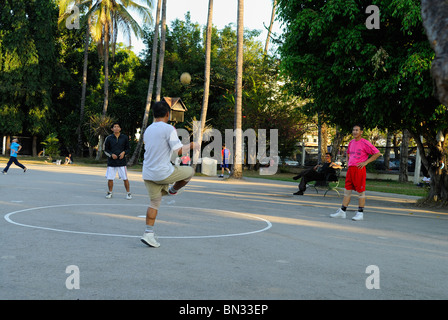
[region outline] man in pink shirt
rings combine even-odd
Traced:
[[[348,167],[346,176],[344,197],[341,208],[336,213],[329,215],[334,218],[346,218],[346,210],[350,202],[352,190],[355,190],[359,195],[359,205],[357,214],[351,219],[357,221],[363,220],[363,211],[365,204],[366,172],[366,165],[371,162],[375,161],[381,154],[378,149],[367,140],[362,138],[363,128],[361,125],[354,125],[352,133],[354,139],[350,141],[347,149]]]

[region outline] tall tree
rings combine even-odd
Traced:
[[[307,112],[322,112],[330,123],[339,125],[348,131],[353,123],[360,122],[371,128],[376,127],[383,129],[407,129],[419,146],[423,163],[431,175],[431,189],[428,198],[448,201],[448,183],[445,169],[442,170],[445,157],[443,152],[444,144],[436,139],[438,132],[444,137],[447,132],[447,108],[433,98],[433,87],[429,70],[435,55],[428,43],[422,23],[420,1],[416,0],[405,0],[398,2],[380,0],[375,3],[381,9],[381,17],[380,29],[368,29],[366,25],[366,9],[372,2],[367,0],[338,0],[323,2],[316,0],[279,0],[278,12],[287,27],[281,48],[282,66],[293,82],[291,87],[294,93],[313,100],[306,106]],[[429,151],[425,151],[419,137],[424,137]]]
[[[157,102],[161,100],[162,80],[164,65],[165,52],[166,42],[166,16],[167,0],[163,0],[162,4],[162,8],[161,31],[161,36],[159,50],[159,58],[157,71],[156,90],[156,94],[155,101]]]
[[[277,2],[277,0],[273,0],[272,10],[270,24],[268,30],[267,38],[266,39],[264,53],[267,54],[268,52],[270,39],[274,22],[276,10]]]
[[[145,6],[130,0],[97,0],[86,15],[92,15],[94,21],[92,25],[92,37],[97,43],[104,60],[104,97],[102,115],[106,115],[109,102],[109,59],[111,39],[114,39],[113,35],[118,32],[115,27],[122,27],[123,32],[127,35],[132,31],[137,38],[143,36],[143,30],[140,26],[128,11],[129,10],[137,12],[143,19],[143,23],[149,22],[151,18],[149,10],[151,6],[152,0],[145,0]],[[98,148],[97,159],[101,157],[102,151],[102,147],[104,136],[101,134]]]
[[[244,0],[238,0],[237,27],[237,40],[236,63],[235,95],[235,120],[234,124],[235,134],[234,160],[232,174],[233,178],[241,179],[243,174],[242,169],[242,160],[243,144],[242,137],[243,139],[242,130],[242,94],[243,64],[243,57],[244,53],[243,49],[244,41]]]
[[[152,47],[152,54],[150,74],[149,83],[147,93],[146,104],[141,127],[139,140],[132,156],[128,163],[129,166],[132,166],[136,164],[140,156],[141,151],[143,146],[143,135],[146,129],[148,122],[153,93],[154,85],[156,74],[157,53],[160,19],[161,4],[161,0],[158,0],[156,11],[156,15]]]
[[[210,88],[210,79],[211,57],[211,46],[212,30],[213,8],[213,0],[209,0],[208,13],[206,32],[205,56],[204,79],[204,90],[200,121],[200,126],[196,143],[197,142],[199,146],[194,152],[193,160],[193,168],[196,169],[196,162],[199,156],[201,148],[203,136],[203,133],[205,129],[209,100]]]
[[[435,58],[432,64],[432,74],[434,79],[436,94],[440,102],[446,106],[448,105],[448,35],[447,31],[448,25],[448,4],[446,1],[432,0],[422,0],[422,13],[423,23],[431,46],[435,52]]]
[[[79,121],[76,132],[78,140],[77,141],[77,155],[82,156],[83,145],[82,134],[82,127],[84,123],[85,104],[86,98],[87,82],[88,60],[88,55],[90,40],[90,35],[91,15],[86,18],[87,24],[84,26],[85,30],[84,50],[83,69],[82,89],[81,91],[80,108]],[[77,6],[81,11],[83,6],[88,6],[88,10],[90,9],[92,4],[90,0],[58,0],[59,8],[59,23],[62,27],[66,27],[66,21],[71,15],[71,11],[67,10],[72,6]]]
[[[55,63],[56,56],[57,8],[52,0],[39,0],[31,1],[19,0],[2,2],[0,10],[0,132],[7,135],[14,134],[30,134],[34,136],[45,136],[50,129],[48,124],[51,117],[53,84],[58,75]]]

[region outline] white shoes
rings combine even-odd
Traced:
[[[141,239],[142,242],[148,246],[157,248],[161,245],[160,244],[156,239],[156,237],[154,233],[152,232],[145,232]]]
[[[112,192],[110,192],[108,191],[105,197],[107,199],[111,199],[112,197]],[[127,200],[131,200],[132,198],[132,196],[130,192],[126,194],[126,198]]]
[[[347,212],[343,211],[340,207],[337,212],[333,214],[330,215],[330,217],[335,218],[340,218],[345,219],[346,217],[346,213]]]
[[[363,212],[357,212],[356,215],[351,219],[355,221],[359,221],[363,220]]]
[[[340,218],[345,219],[346,217],[346,212],[339,208],[337,212],[333,214],[330,214],[330,217],[335,218]],[[352,220],[357,221],[362,221],[363,219],[363,212],[356,212],[355,216],[352,219]]]

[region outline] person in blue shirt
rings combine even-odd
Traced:
[[[3,170],[2,172],[3,174],[7,174],[7,172],[12,163],[13,163],[23,169],[23,173],[27,171],[27,168],[25,166],[18,162],[17,157],[18,152],[21,150],[22,146],[18,143],[18,139],[16,138],[14,138],[10,146],[10,158],[6,166]]]

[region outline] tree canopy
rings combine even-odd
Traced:
[[[86,34],[86,25],[80,24],[80,29],[67,29],[64,22],[58,25],[58,9],[54,0],[7,1],[0,9],[1,18],[0,43],[0,134],[11,135],[34,136],[41,142],[54,132],[58,138],[62,154],[73,153],[77,145],[77,128],[79,123],[80,105],[83,78],[84,46]],[[244,34],[243,90],[243,129],[279,129],[280,151],[283,156],[289,156],[294,150],[296,141],[303,132],[301,122],[303,117],[296,107],[294,98],[283,88],[284,78],[279,74],[279,58],[264,55],[263,44],[256,39],[260,31],[245,29]],[[174,20],[167,27],[162,96],[181,97],[188,109],[184,123],[178,123],[176,127],[185,127],[194,119],[200,119],[204,88],[205,27],[192,20],[188,12],[183,19]],[[108,119],[120,120],[123,132],[132,137],[141,126],[141,119],[145,106],[152,54],[152,36],[154,29],[153,25],[143,24],[145,48],[138,56],[123,44],[118,44],[115,54],[111,53],[109,79],[109,105],[107,111]],[[221,29],[212,27],[210,89],[207,124],[220,131],[234,127],[234,107],[236,44],[236,25],[230,24]],[[84,148],[89,147],[91,153],[98,142],[96,126],[102,123],[95,120],[103,109],[103,90],[105,82],[104,64],[101,59],[103,51],[93,39],[89,39],[86,94],[84,123],[80,126],[83,130]],[[182,85],[178,79],[183,72],[189,72],[193,78],[189,85]]]
[[[278,14],[285,27],[280,52],[282,59],[282,68],[287,76],[291,79],[290,90],[300,96],[311,100],[303,109],[310,114],[319,114],[329,123],[339,125],[347,131],[356,123],[364,124],[367,128],[396,129],[408,129],[416,140],[423,136],[430,150],[440,149],[436,136],[440,130],[444,137],[447,133],[447,109],[433,95],[433,85],[430,70],[434,55],[423,28],[419,0],[402,0],[398,1],[378,0],[331,0],[327,1],[311,0],[278,0]],[[434,181],[443,176],[439,170],[444,157],[440,152],[436,157],[432,151],[426,152],[421,148],[424,165],[434,173]],[[366,8],[372,4],[377,6],[380,11],[379,29],[367,29],[366,21],[369,17]],[[439,197],[446,198],[448,194],[440,188]]]

